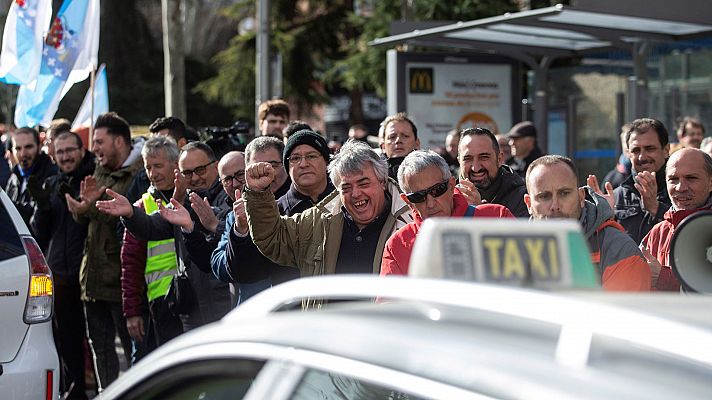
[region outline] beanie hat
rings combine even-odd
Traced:
[[[326,140],[320,135],[313,131],[306,129],[297,132],[290,136],[289,137],[285,146],[283,156],[283,162],[286,170],[289,171],[289,158],[293,150],[300,145],[309,145],[318,151],[323,157],[326,163],[328,164],[330,160],[330,152]]]

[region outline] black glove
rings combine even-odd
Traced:
[[[29,175],[27,183],[27,189],[29,193],[36,203],[41,206],[45,206],[49,204],[50,194],[49,190],[45,189],[39,179],[36,175]]]

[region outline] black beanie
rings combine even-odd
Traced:
[[[319,151],[324,158],[327,164],[330,162],[330,152],[326,140],[320,135],[308,129],[304,129],[297,132],[290,136],[289,137],[285,146],[283,156],[283,162],[286,170],[289,171],[289,161],[288,159],[295,148],[300,145],[308,145]]]

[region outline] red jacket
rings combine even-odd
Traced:
[[[710,210],[709,206],[693,210],[682,210],[674,211],[672,208],[664,214],[664,220],[656,224],[642,240],[641,246],[647,249],[662,265],[655,289],[662,291],[680,291],[680,285],[671,268],[669,258],[672,238],[678,225],[688,216],[697,212],[702,211]]]
[[[136,239],[128,230],[124,230],[123,243],[120,254],[121,258],[121,285],[123,313],[125,317],[140,316],[144,313],[146,305],[146,287],[144,274],[146,265],[147,253],[147,242]],[[142,199],[133,204],[138,207],[143,211],[144,207]]]
[[[390,237],[385,246],[381,266],[381,276],[392,275],[407,275],[413,246],[414,242],[423,220],[414,212],[414,221],[409,223],[397,231]],[[501,205],[495,204],[483,204],[477,206],[474,217],[515,218],[509,209]],[[451,217],[463,217],[468,207],[468,203],[464,196],[456,190],[453,196],[454,207]]]

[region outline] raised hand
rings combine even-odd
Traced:
[[[187,209],[180,204],[176,199],[172,198],[169,203],[174,207],[170,208],[163,206],[162,202],[158,201],[157,203],[160,215],[167,221],[172,224],[180,227],[187,232],[192,232],[194,224]]]
[[[245,174],[247,187],[251,190],[258,191],[263,191],[267,189],[275,178],[275,172],[270,163],[264,162],[259,162],[250,165],[246,170]]]
[[[641,246],[640,249],[647,261],[650,269],[651,275],[651,287],[655,288],[657,284],[657,281],[659,277],[662,267],[661,263],[645,248]]]
[[[133,215],[133,207],[130,203],[127,198],[120,194],[115,192],[110,189],[106,189],[106,193],[113,199],[106,201],[96,201],[96,208],[101,212],[116,217],[120,217],[131,218]]]
[[[610,182],[606,182],[605,185],[606,192],[604,193],[600,188],[597,177],[594,175],[588,175],[587,180],[587,185],[592,188],[594,192],[600,195],[606,199],[609,204],[611,208],[615,210],[615,200],[613,192],[614,190],[612,185]]]
[[[635,181],[634,185],[640,194],[641,202],[641,208],[647,211],[652,215],[656,215],[659,208],[659,203],[657,199],[657,192],[658,190],[655,172],[642,171],[635,176]]]
[[[240,234],[245,235],[248,233],[249,229],[246,212],[244,204],[244,200],[241,196],[241,192],[239,189],[235,189],[235,200],[233,204],[233,211],[235,215],[235,228]]]
[[[100,199],[104,193],[107,187],[98,187],[96,180],[93,176],[89,175],[80,183],[80,196],[82,200],[87,200],[90,204]]]
[[[174,169],[174,184],[175,186],[173,196],[176,200],[182,204],[184,202],[186,193],[188,185],[188,180],[182,175],[178,169]]]
[[[95,178],[92,176],[87,176],[80,184],[80,200],[78,201],[73,198],[67,193],[65,197],[69,211],[76,216],[84,214],[89,210],[92,204],[100,198],[106,189],[105,187],[97,188],[97,184]]]
[[[473,183],[466,179],[462,178],[457,185],[458,190],[460,191],[467,200],[469,205],[479,205],[486,202],[482,200],[481,195],[476,187]]]
[[[215,233],[217,229],[218,222],[219,222],[213,211],[212,207],[206,198],[202,198],[194,192],[189,195],[191,203],[191,207],[195,212],[199,219],[202,225],[210,232]]]

